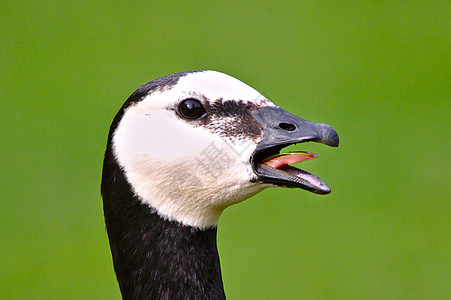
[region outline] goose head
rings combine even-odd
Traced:
[[[282,187],[299,188],[320,194],[330,193],[330,189],[319,177],[289,165],[304,160],[315,158],[315,154],[303,152],[280,154],[281,149],[292,144],[312,141],[338,147],[338,135],[329,125],[308,122],[280,108],[253,88],[230,76],[216,71],[195,71],[175,74],[154,80],[142,86],[132,94],[114,120],[110,132],[110,142],[113,155],[124,174],[135,196],[165,219],[200,228],[213,227],[217,225],[220,215],[225,208],[246,199],[268,187]]]

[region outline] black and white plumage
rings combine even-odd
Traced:
[[[329,188],[319,177],[287,164],[317,157],[309,153],[297,153],[269,158],[288,145],[301,142],[314,141],[338,147],[338,135],[329,125],[308,122],[281,109],[252,88],[230,76],[216,71],[194,71],[170,75],[151,81],[137,89],[124,104],[111,124],[105,156],[101,187],[104,205],[105,220],[117,278],[124,299],[225,299],[216,241],[216,228],[220,215],[225,208],[246,199],[268,187],[276,186],[301,188],[321,194],[330,192]]]

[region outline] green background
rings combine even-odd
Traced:
[[[146,81],[175,72],[197,69],[215,69],[232,75],[253,86],[282,107],[308,120],[329,123],[339,132],[341,145],[336,149],[317,144],[306,144],[295,148],[316,152],[321,158],[304,164],[306,169],[321,176],[333,189],[329,196],[320,196],[301,190],[269,189],[245,202],[227,209],[220,221],[218,240],[226,292],[229,299],[451,299],[451,219],[450,148],[451,1],[296,1],[228,2],[186,1],[3,1],[0,5],[0,123],[0,299],[120,299],[119,289],[116,282],[104,227],[99,189],[103,154],[109,125],[120,106],[135,89]]]

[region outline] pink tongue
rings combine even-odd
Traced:
[[[261,162],[262,165],[264,165],[277,169],[279,169],[287,165],[295,163],[313,159],[318,157],[316,154],[308,152],[300,151],[295,151],[297,152],[293,152],[285,154],[279,154],[266,159]]]

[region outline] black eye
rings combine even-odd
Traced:
[[[182,101],[179,105],[179,109],[178,109],[181,116],[187,119],[191,120],[198,119],[206,114],[206,111],[202,103],[195,99],[187,99]]]

